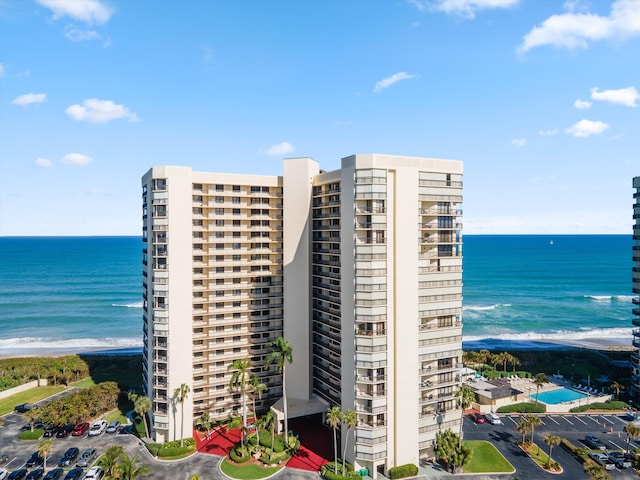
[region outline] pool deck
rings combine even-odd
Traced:
[[[567,413],[573,408],[596,402],[605,402],[611,398],[611,394],[605,394],[589,393],[583,389],[578,389],[570,382],[556,376],[548,377],[549,382],[539,389],[539,393],[548,392],[565,388],[575,390],[585,395],[585,397],[570,401],[566,401],[556,404],[546,403],[541,400],[538,401],[546,406],[546,413]],[[536,388],[536,383],[529,379],[515,379],[511,381],[513,387],[523,391],[523,396],[526,401],[535,402]]]

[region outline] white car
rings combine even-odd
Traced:
[[[88,470],[84,477],[84,480],[99,480],[103,478],[104,474],[104,472],[101,467],[97,466]]]
[[[3,469],[0,469],[0,480],[3,480],[7,478],[8,474],[9,474],[7,470]]]
[[[491,413],[484,414],[487,421],[487,422],[493,425],[502,425],[502,422],[499,416],[491,411]]]
[[[101,435],[106,430],[107,426],[107,422],[104,420],[100,420],[98,421],[93,423],[88,433],[88,436],[94,436]]]

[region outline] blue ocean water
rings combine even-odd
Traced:
[[[507,341],[565,340],[587,338],[619,338],[631,344],[631,235],[538,236],[534,235],[465,235],[464,240],[464,342],[477,342],[491,337]],[[0,237],[0,352],[61,349],[139,347],[142,341],[141,262],[142,243],[140,237]]]
[[[142,345],[142,255],[142,242],[140,237],[1,237],[0,242],[0,353],[5,349],[46,349],[109,348],[138,346]]]
[[[464,236],[463,306],[464,342],[489,338],[524,341],[617,338],[624,339],[622,343],[631,344],[632,271],[632,235],[498,235],[494,236]]]

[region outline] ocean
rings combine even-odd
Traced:
[[[631,345],[631,253],[632,235],[465,235],[464,240],[463,337],[466,349],[490,347],[498,342],[509,344],[542,341],[579,341],[614,339],[621,345]],[[0,355],[39,353],[62,353],[88,349],[128,349],[139,351],[142,343],[141,258],[142,243],[140,237],[0,237]]]

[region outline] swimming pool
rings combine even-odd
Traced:
[[[571,389],[562,387],[564,388],[539,393],[538,400],[547,404],[554,405],[578,400],[587,398],[587,394]],[[536,399],[535,393],[529,397],[534,400]]]

